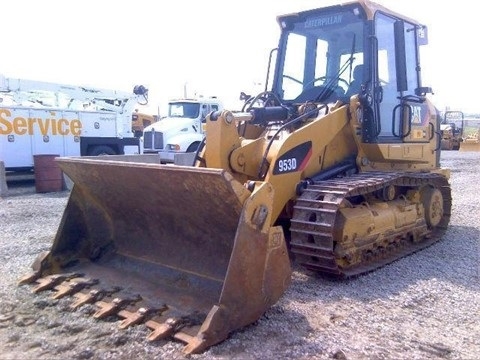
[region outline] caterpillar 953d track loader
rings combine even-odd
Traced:
[[[38,256],[32,270],[21,282],[35,284],[34,292],[51,289],[54,297],[72,296],[72,308],[94,302],[98,307],[95,319],[117,314],[122,319],[121,328],[142,323],[152,330],[149,339],[171,338],[186,343],[184,353],[197,353],[227,338],[231,332],[255,321],[282,296],[290,282],[292,260],[310,271],[345,277],[364,273],[432,244],[442,236],[450,220],[451,196],[448,170],[440,167],[440,116],[427,97],[431,90],[422,86],[419,47],[426,42],[426,27],[366,0],[285,15],[278,18],[281,34],[275,58],[275,65],[268,90],[250,99],[242,111],[211,112],[206,120],[206,137],[196,153],[193,166],[165,165],[143,162],[131,162],[129,157],[58,158],[58,164],[75,183],[50,252]]]

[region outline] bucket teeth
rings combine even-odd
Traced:
[[[88,293],[84,293],[80,292],[73,295],[78,299],[70,305],[70,309],[74,310],[86,304],[92,304],[104,298],[104,297],[112,295],[122,289],[119,287],[115,287],[109,290],[101,289],[91,289]]]
[[[82,276],[82,274],[75,273],[71,273],[69,274],[56,274],[47,276],[43,278],[38,279],[35,281],[39,284],[33,288],[32,292],[35,293],[42,292],[40,291],[50,290],[54,288],[61,283],[70,279]]]
[[[148,308],[142,307],[138,308],[136,312],[129,311],[125,309],[118,312],[118,316],[124,319],[120,324],[119,327],[122,329],[128,328],[127,327],[142,323],[148,318],[153,316],[156,314],[160,314],[169,308],[165,305],[158,309]]]
[[[55,287],[56,292],[52,298],[54,299],[58,299],[77,293],[83,289],[88,288],[99,283],[99,279],[79,278],[75,278],[69,281],[64,282]]]
[[[140,296],[136,295],[135,297],[131,298],[123,298],[117,297],[110,301],[98,301],[95,303],[100,309],[92,316],[96,319],[102,319],[108,317],[108,316],[117,314],[121,310],[129,305],[135,304],[137,302],[142,300]]]

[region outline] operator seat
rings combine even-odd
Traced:
[[[363,79],[363,71],[364,65],[362,64],[358,64],[360,65],[356,65],[353,71],[352,77],[353,79],[348,88],[345,95],[348,101],[349,101],[350,97],[353,95],[360,93],[362,81]]]

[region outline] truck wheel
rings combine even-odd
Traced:
[[[111,147],[107,146],[94,146],[94,147],[90,149],[88,155],[91,156],[110,155],[115,155],[116,153]]]
[[[198,150],[199,142],[195,142],[193,143],[188,147],[186,151],[187,153],[192,152],[196,152],[197,148]]]

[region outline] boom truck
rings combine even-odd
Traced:
[[[215,97],[200,97],[196,98],[191,98],[175,99],[168,102],[168,115],[160,121],[154,123],[144,129],[143,134],[143,152],[146,154],[159,154],[161,163],[174,163],[175,158],[175,154],[195,152],[203,139],[206,116],[213,111],[218,111],[222,109],[222,103]]]
[[[148,104],[148,91],[143,85],[135,86],[132,93],[90,87],[61,84],[32,80],[9,78],[0,74],[0,160],[4,161],[6,170],[15,170],[33,168],[35,154],[57,154],[61,156],[93,156],[105,154],[132,154],[141,152],[139,138],[135,136],[132,126],[132,118],[135,106]]]
[[[122,328],[142,323],[151,330],[148,340],[174,339],[185,343],[184,353],[198,353],[226,339],[231,332],[257,321],[285,292],[291,281],[291,263],[296,263],[307,272],[342,278],[360,275],[431,245],[441,239],[449,223],[452,203],[449,170],[440,166],[440,115],[428,97],[431,89],[422,85],[419,47],[427,43],[425,26],[373,2],[360,0],[277,17],[281,32],[273,68],[273,82],[250,101],[243,112],[221,111],[211,112],[206,118],[206,135],[196,151],[193,166],[153,164],[106,157],[89,158],[67,157],[57,159],[58,164],[74,183],[61,223],[50,250],[39,255],[21,284],[30,283],[34,291],[51,290],[54,297],[73,296],[72,309],[93,302],[97,308],[94,319],[117,314]]]

